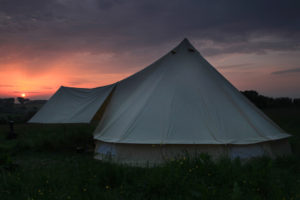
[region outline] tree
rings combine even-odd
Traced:
[[[27,102],[31,101],[30,100],[22,97],[17,97],[18,102],[23,105]]]

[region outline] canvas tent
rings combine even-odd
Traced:
[[[91,89],[66,87],[62,86],[58,90],[40,110],[30,119],[29,123],[89,123],[93,118],[110,93],[113,89],[114,85],[107,86]]]
[[[216,157],[223,155],[245,158],[264,155],[275,156],[289,153],[290,149],[287,139],[288,135],[275,124],[249,101],[202,57],[198,51],[192,46],[188,40],[184,39],[177,47],[155,62],[141,71],[113,85],[92,89],[61,88],[49,101],[30,121],[34,123],[78,123],[89,122],[98,110],[102,107],[101,119],[94,133],[94,138],[96,142],[96,157],[102,159],[108,155],[116,161],[130,163],[159,163],[184,153],[192,155],[204,152]],[[74,102],[73,106],[65,106],[68,101]]]

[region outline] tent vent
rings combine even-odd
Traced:
[[[188,48],[188,51],[190,52],[194,52],[196,51],[192,48]]]

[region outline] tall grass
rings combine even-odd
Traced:
[[[188,156],[181,159],[171,161],[160,166],[140,168],[94,160],[92,151],[93,147],[92,132],[94,126],[84,125],[54,125],[50,126],[21,124],[16,126],[16,132],[19,137],[15,140],[6,140],[5,135],[8,131],[8,126],[0,126],[0,200],[23,199],[131,199],[281,199],[300,199],[300,174],[299,141],[300,119],[283,111],[278,112],[269,110],[269,115],[283,128],[295,136],[290,139],[295,154],[288,157],[278,158],[274,160],[264,157],[242,162],[238,159],[234,160],[223,158],[213,162],[208,155],[200,155],[192,160]]]
[[[4,151],[6,150],[12,153],[19,153],[25,151],[37,151],[46,152],[44,151],[56,152],[73,151],[79,147],[87,149],[88,148],[92,148],[93,142],[92,131],[94,127],[86,124],[64,125],[47,125],[17,124],[15,127],[15,131],[18,136],[17,140],[5,140],[5,133],[8,133],[8,126],[1,125],[0,131],[4,134],[0,135],[1,140],[5,141],[0,144],[0,150]]]
[[[224,159],[214,162],[208,157],[204,155],[195,160],[183,159],[167,163],[162,166],[151,168],[140,168],[114,164],[93,160],[91,156],[86,154],[80,155],[71,154],[57,155],[46,153],[31,153],[22,155],[22,159],[16,158],[21,165],[13,170],[3,169],[0,170],[0,178],[1,186],[0,191],[1,199],[299,199],[300,195],[299,190],[300,186],[299,167],[299,160],[292,158],[279,159],[274,161],[267,158],[259,158],[243,164],[238,160],[231,161],[227,159]]]

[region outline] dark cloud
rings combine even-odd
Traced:
[[[290,73],[300,73],[300,68],[292,68],[294,69],[281,70],[272,72],[271,74],[276,75],[278,75]]]
[[[266,36],[260,40],[256,41],[253,37],[246,41],[236,42],[224,43],[222,44],[215,42],[209,46],[205,45],[204,46],[203,51],[202,51],[205,55],[210,56],[222,54],[241,53],[246,53],[265,54],[269,51],[299,51],[300,49],[300,42],[295,39],[284,38],[268,36],[270,37]]]
[[[217,66],[217,68],[221,69],[225,69],[240,68],[246,68],[250,67],[253,63],[243,63],[241,64],[237,64],[227,65]]]
[[[117,5],[118,4],[124,2],[121,0],[97,0],[95,1],[99,8],[103,10],[108,10],[112,8],[112,7]]]
[[[265,53],[269,51],[300,51],[300,16],[299,12],[300,2],[296,0],[279,1],[275,0],[256,0],[248,1],[230,0],[226,1],[196,0],[149,1],[143,0],[91,0],[87,1],[77,0],[0,0],[0,62],[4,63],[16,59],[46,59],[65,57],[71,54],[81,52],[88,52],[93,54],[112,53],[118,58],[129,56],[140,56],[145,51],[151,52],[155,49],[163,49],[170,44],[175,44],[185,37],[189,37],[196,42],[198,48],[206,55],[217,55],[227,53]],[[39,65],[32,67],[43,67]]]

